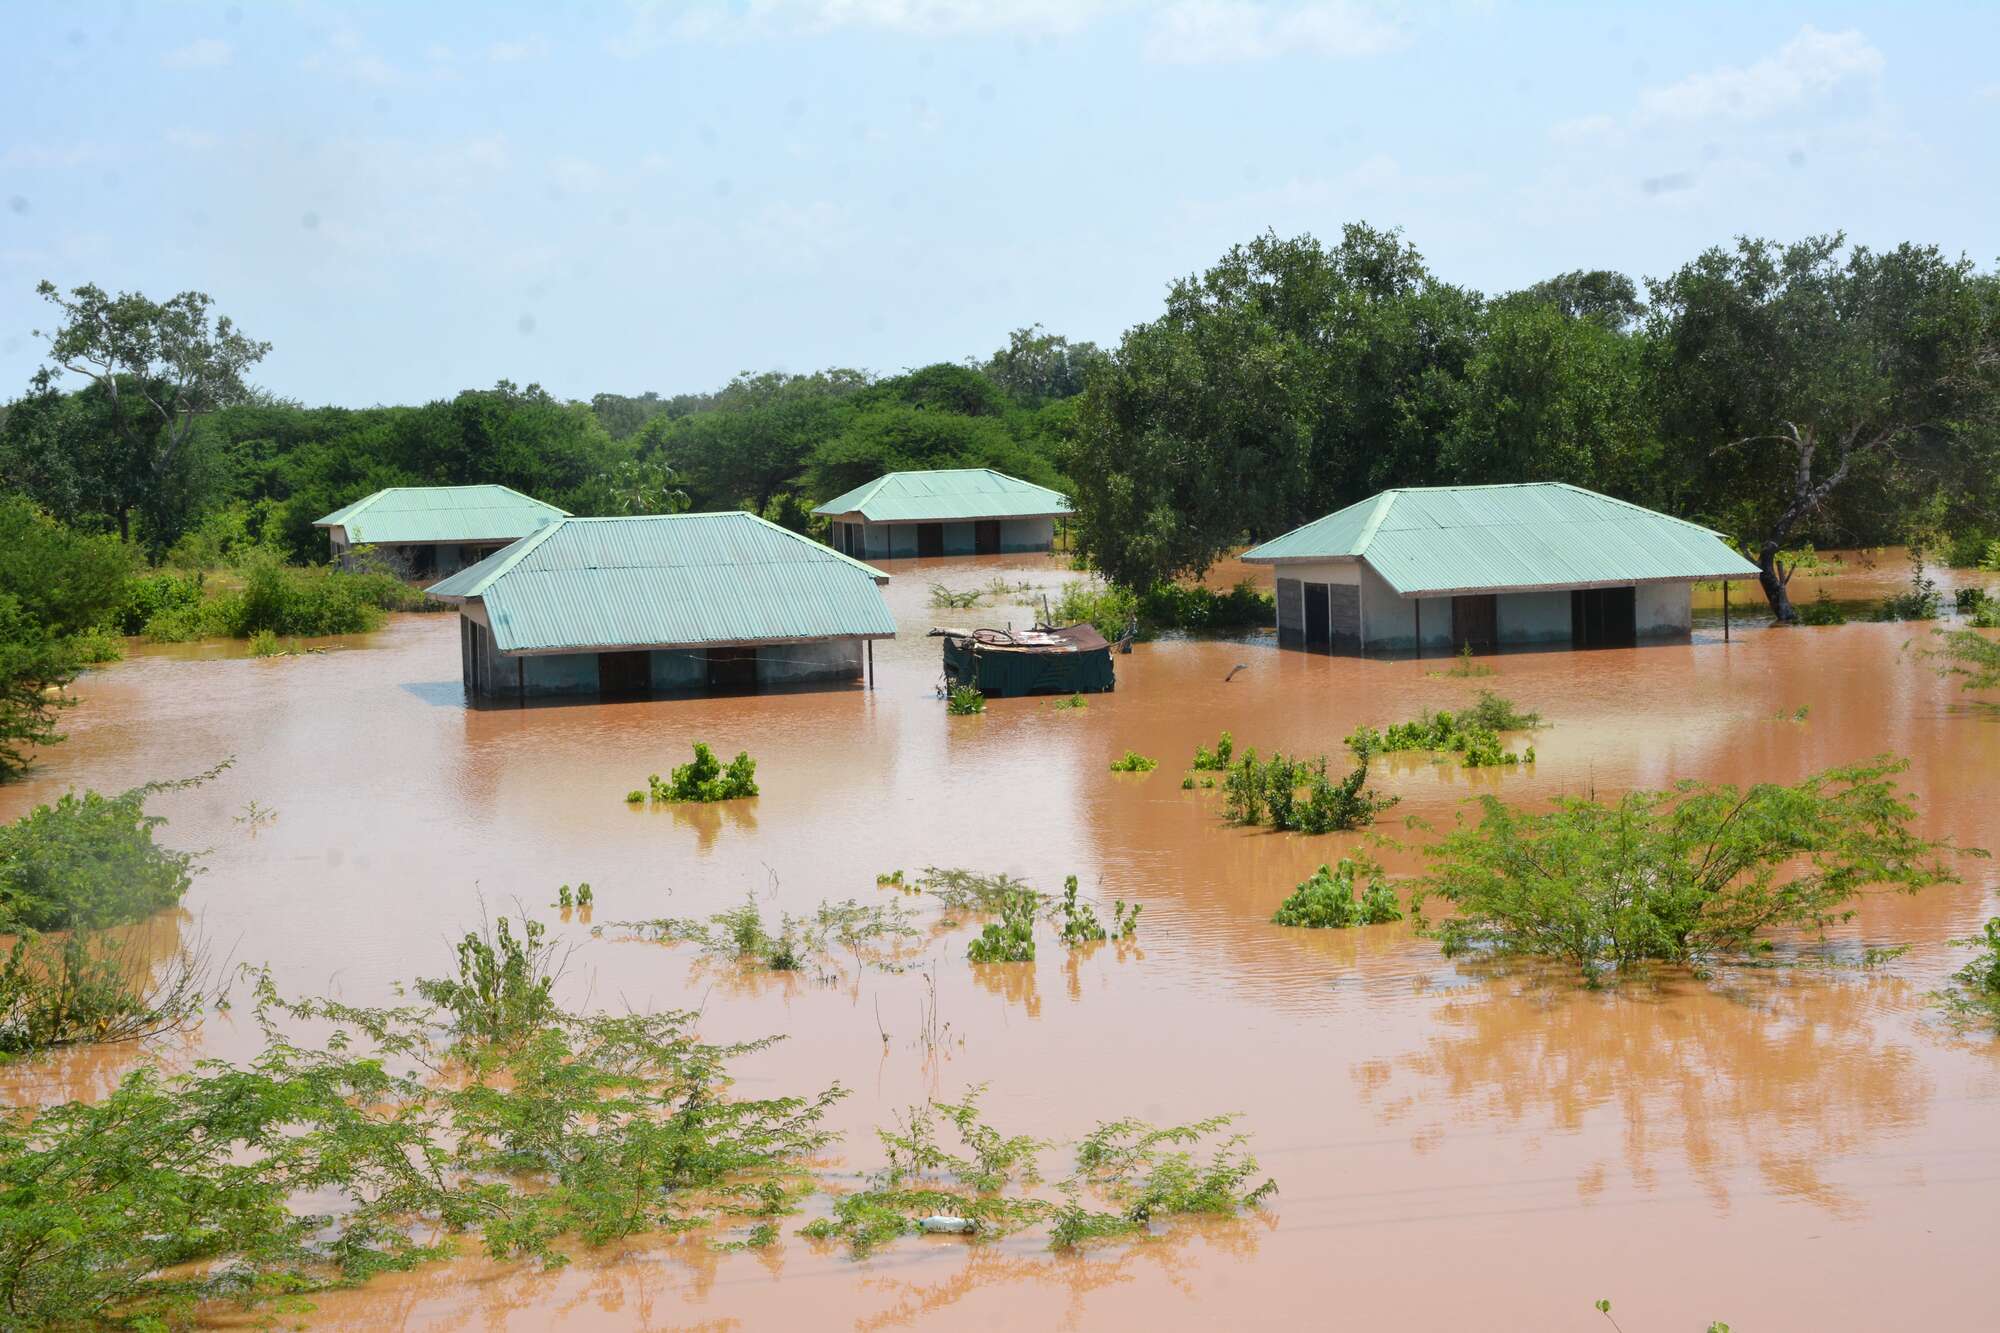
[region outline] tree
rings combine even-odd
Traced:
[[[36,291],[61,312],[62,323],[51,332],[35,331],[48,339],[50,358],[63,370],[89,378],[103,393],[109,409],[109,426],[122,448],[123,466],[107,479],[113,486],[105,501],[123,540],[131,537],[131,513],[166,486],[185,457],[197,418],[247,395],[243,374],[268,353],[270,344],[242,336],[228,316],[210,317],[211,297],[188,290],[161,304],[134,292],[110,296],[94,285],[80,286],[65,296],[51,283],[43,280]]]
[[[1092,342],[1070,342],[1067,338],[1045,332],[1040,323],[1010,332],[1008,345],[992,354],[983,367],[985,376],[1023,406],[1036,407],[1083,393],[1090,372],[1106,360],[1105,354]]]
[[[56,691],[73,679],[81,665],[70,636],[104,622],[124,600],[130,567],[130,555],[114,538],[76,533],[37,511],[26,499],[16,496],[0,498],[0,778],[12,777],[27,766],[31,751],[62,740],[55,724],[60,709],[68,704]]]
[[[1437,442],[1455,417],[1464,369],[1477,347],[1481,306],[1475,295],[1436,280],[1401,235],[1352,223],[1332,248],[1307,235],[1286,240],[1269,233],[1231,251],[1205,273],[1173,284],[1162,318],[1129,331],[1109,364],[1091,377],[1075,420],[1075,440],[1064,461],[1076,488],[1078,545],[1109,579],[1135,588],[1206,569],[1218,555],[1247,537],[1274,534],[1386,487],[1438,480]]]
[[[1624,332],[1638,322],[1645,313],[1645,305],[1639,298],[1637,285],[1627,275],[1609,270],[1574,270],[1532,285],[1503,299],[1504,303],[1552,306],[1570,319],[1590,321],[1611,332]]]
[[[1728,517],[1759,565],[1761,585],[1777,621],[1796,622],[1781,552],[1811,521],[1824,519],[1844,486],[1856,489],[1855,503],[1887,511],[1925,489],[1922,475],[1972,422],[1992,419],[2000,366],[2000,304],[1967,259],[1949,260],[1934,247],[1905,244],[1884,252],[1852,247],[1837,233],[1785,245],[1744,237],[1733,249],[1713,248],[1668,278],[1651,283],[1653,371],[1676,471],[1705,505],[1736,502]]]

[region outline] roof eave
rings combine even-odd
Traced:
[[[1618,577],[1609,579],[1521,585],[1481,585],[1458,587],[1426,587],[1405,591],[1383,576],[1384,581],[1397,596],[1405,599],[1591,590],[1604,588],[1650,586],[1672,583],[1693,583],[1750,579],[1758,577],[1758,571],[1753,570],[1746,572],[1680,574],[1651,578]]]
[[[645,651],[687,651],[719,647],[759,647],[834,642],[848,640],[885,640],[897,637],[894,630],[800,636],[673,642],[619,643],[575,646],[549,646],[518,648],[495,647],[505,657],[553,656],[608,652]]]

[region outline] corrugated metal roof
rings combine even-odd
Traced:
[[[1058,492],[987,468],[892,472],[816,507],[814,514],[840,516],[858,513],[869,522],[959,521],[978,519],[1063,516],[1071,512],[1070,502]]]
[[[887,574],[744,511],[640,517],[558,520],[428,589],[439,598],[481,599],[498,648],[504,652],[545,652],[627,647],[665,647],[893,637],[896,628],[878,587]]]
[[[501,484],[385,488],[315,521],[314,527],[346,527],[349,542],[385,544],[511,540],[527,535],[551,520],[568,516],[567,512]]]
[[[1245,551],[1243,560],[1268,563],[1351,558],[1363,559],[1401,595],[1609,586],[1663,581],[1754,577],[1758,570],[1710,529],[1561,482],[1390,490]]]

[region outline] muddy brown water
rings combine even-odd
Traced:
[[[1146,644],[1118,660],[1119,690],[1070,712],[1039,699],[993,701],[984,717],[945,716],[931,623],[1026,622],[1025,608],[933,611],[926,584],[975,587],[998,575],[1051,587],[1073,575],[1033,557],[897,563],[889,593],[903,637],[876,647],[876,689],[469,711],[460,699],[454,618],[412,616],[309,656],[255,661],[214,649],[150,649],[81,681],[68,741],[0,799],[5,818],[72,785],[114,789],[236,761],[210,785],[157,798],[172,844],[211,849],[176,930],[272,969],[281,988],[379,1003],[397,981],[445,971],[456,933],[524,902],[576,949],[563,985],[575,1003],[703,1008],[706,1038],[788,1037],[740,1068],[747,1094],[847,1087],[838,1171],[879,1162],[872,1129],[911,1102],[985,1083],[991,1120],[1006,1130],[1067,1139],[1118,1115],[1173,1122],[1233,1110],[1282,1191],[1263,1213],[1077,1258],[1050,1256],[1032,1238],[983,1247],[932,1237],[859,1264],[791,1235],[762,1255],[656,1240],[588,1253],[557,1274],[466,1260],[320,1298],[307,1324],[324,1328],[1286,1326],[1592,1329],[1607,1295],[1627,1330],[1970,1327],[1990,1322],[1992,1241],[2000,1231],[2000,1043],[1940,1026],[1924,998],[1965,956],[1947,943],[1998,910],[1994,863],[1967,863],[1965,884],[1865,902],[1838,942],[1911,946],[1882,969],[1776,967],[1587,993],[1560,975],[1456,968],[1404,926],[1307,934],[1266,924],[1278,899],[1357,837],[1308,838],[1224,827],[1214,792],[1180,791],[1181,765],[1226,726],[1241,745],[1338,754],[1348,730],[1462,702],[1485,684],[1546,715],[1532,769],[1479,772],[1399,760],[1377,770],[1405,814],[1445,822],[1485,791],[1520,800],[1699,779],[1784,780],[1886,751],[1907,756],[1925,831],[1974,845],[2000,844],[2000,721],[1909,654],[1921,626],[1698,632],[1692,642],[1628,650],[1503,654],[1483,682],[1434,675],[1442,663],[1336,659],[1279,651],[1268,636]],[[1010,871],[1051,889],[1075,872],[1089,895],[1146,903],[1139,943],[1008,968],[972,968],[959,931],[929,945],[927,968],[854,972],[835,985],[716,969],[682,949],[598,937],[548,906],[561,882],[593,884],[596,922],[723,910],[754,890],[772,911],[877,895],[877,872],[929,864]],[[623,793],[684,758],[695,739],[757,756],[762,796],[698,810],[627,808]],[[140,1054],[116,1047],[6,1067],[0,1085],[14,1101],[100,1095]],[[171,1065],[254,1050],[249,1016],[224,1013],[149,1058]],[[1886,557],[1846,576],[1892,590],[1908,571]],[[1149,776],[1106,771],[1127,747],[1163,761]],[[944,1046],[923,1043],[929,973]]]

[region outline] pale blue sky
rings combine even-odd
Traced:
[[[275,349],[255,377],[268,389],[313,403],[415,402],[510,377],[567,395],[713,388],[737,370],[855,365],[881,372],[988,352],[1024,323],[1106,343],[1159,311],[1165,285],[1266,228],[1333,236],[1348,219],[1400,226],[1445,278],[1497,292],[1576,266],[1655,274],[1740,231],[1785,237],[1838,228],[1872,245],[1922,239],[1991,265],[2000,247],[2000,4],[1648,6],[1370,3],[1366,0],[773,0],[712,4],[9,4],[0,49],[0,394],[17,394],[39,361],[37,279],[168,293],[198,287]]]

